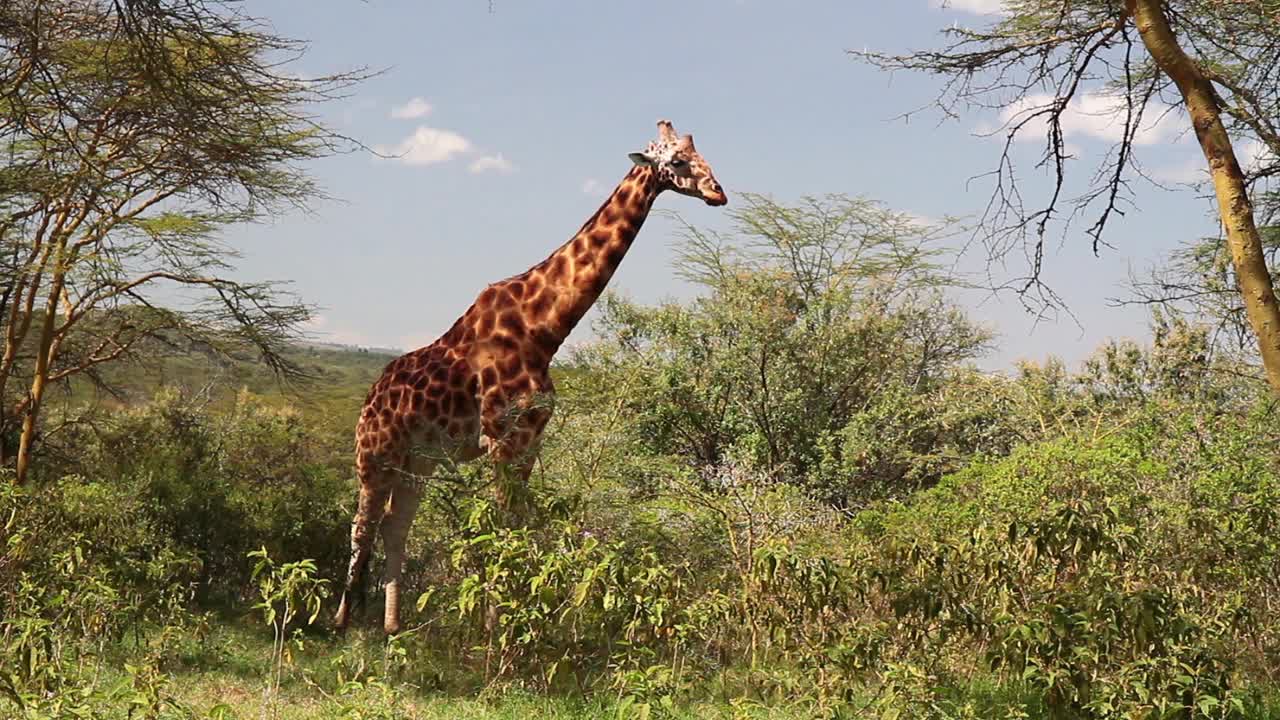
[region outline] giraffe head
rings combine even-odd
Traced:
[[[691,135],[678,136],[669,120],[660,120],[658,124],[660,138],[649,143],[643,152],[630,153],[629,157],[638,165],[653,167],[657,171],[660,190],[670,189],[682,194],[702,199],[710,206],[721,206],[727,203],[727,196],[715,177],[709,164],[696,150]]]

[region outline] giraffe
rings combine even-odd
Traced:
[[[605,202],[566,243],[528,271],[486,286],[471,307],[438,340],[391,361],[369,392],[357,424],[355,465],[359,483],[358,506],[352,523],[350,563],[334,625],[341,630],[348,624],[353,592],[368,562],[375,528],[380,528],[386,554],[384,632],[394,635],[400,631],[399,602],[405,543],[421,496],[415,478],[428,477],[440,461],[469,462],[487,454],[494,463],[496,503],[502,511],[511,510],[530,473],[544,427],[551,416],[554,390],[549,371],[550,359],[605,288],[635,238],[659,194],[667,190],[698,198],[711,206],[725,206],[728,198],[689,135],[679,136],[669,121],[658,121],[659,136],[641,152],[628,153],[634,165]]]

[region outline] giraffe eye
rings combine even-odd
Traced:
[[[677,168],[685,166],[687,164],[685,160],[677,158],[673,158],[670,162],[671,167]]]

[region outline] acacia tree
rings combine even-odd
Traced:
[[[626,428],[608,433],[638,489],[654,478],[673,478],[692,468],[712,487],[714,477],[735,467],[750,476],[807,488],[814,497],[844,508],[880,493],[898,493],[933,480],[962,453],[951,450],[976,446],[984,402],[946,403],[965,384],[952,382],[987,348],[991,336],[946,299],[947,290],[962,285],[949,271],[937,241],[955,231],[948,223],[930,225],[866,199],[841,196],[807,197],[790,206],[748,192],[729,214],[732,224],[727,234],[685,226],[674,271],[699,287],[699,296],[691,302],[645,307],[610,294],[605,300],[596,327],[600,340],[577,351],[574,364],[588,371],[576,377],[583,427]]]
[[[265,24],[243,14],[237,3],[212,0],[18,0],[0,4],[0,148],[7,160],[0,170],[0,342],[0,431],[21,430],[16,453],[0,441],[0,459],[15,462],[18,483],[27,477],[46,391],[51,384],[178,341],[218,355],[250,349],[285,375],[298,371],[280,352],[309,310],[275,283],[244,283],[228,277],[233,251],[217,241],[217,232],[228,224],[253,220],[284,206],[304,204],[318,192],[298,163],[345,149],[342,139],[306,112],[313,102],[333,98],[360,77],[352,73],[306,80],[287,71],[303,50],[301,44],[269,33]]]
[[[949,40],[945,48],[899,55],[870,52],[853,53],[880,68],[924,71],[948,78],[937,104],[949,116],[965,107],[1015,109],[1005,127],[1006,141],[993,175],[996,188],[980,224],[989,250],[997,256],[1019,247],[1027,249],[1031,269],[1019,288],[1024,293],[1034,288],[1051,302],[1052,294],[1040,281],[1045,239],[1051,224],[1085,214],[1093,219],[1086,231],[1096,252],[1109,222],[1133,200],[1132,181],[1143,173],[1135,158],[1135,139],[1147,119],[1181,105],[1187,113],[1208,165],[1231,262],[1231,284],[1244,306],[1271,388],[1280,393],[1280,313],[1250,193],[1280,171],[1280,0],[1005,0],[1001,16],[979,30],[956,26],[944,31]],[[1104,93],[1123,132],[1081,195],[1067,198],[1064,188],[1068,165],[1063,122],[1074,101],[1091,92]],[[1054,181],[1043,203],[1027,204],[1014,176],[1013,144],[1023,132],[1045,127],[1045,149],[1039,163],[1049,168]],[[1246,171],[1233,148],[1232,139],[1255,142],[1271,151],[1269,158]]]

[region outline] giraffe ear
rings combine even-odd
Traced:
[[[643,152],[633,152],[628,154],[628,156],[636,165],[643,166],[647,166],[651,167],[657,164],[655,159],[651,156]]]

